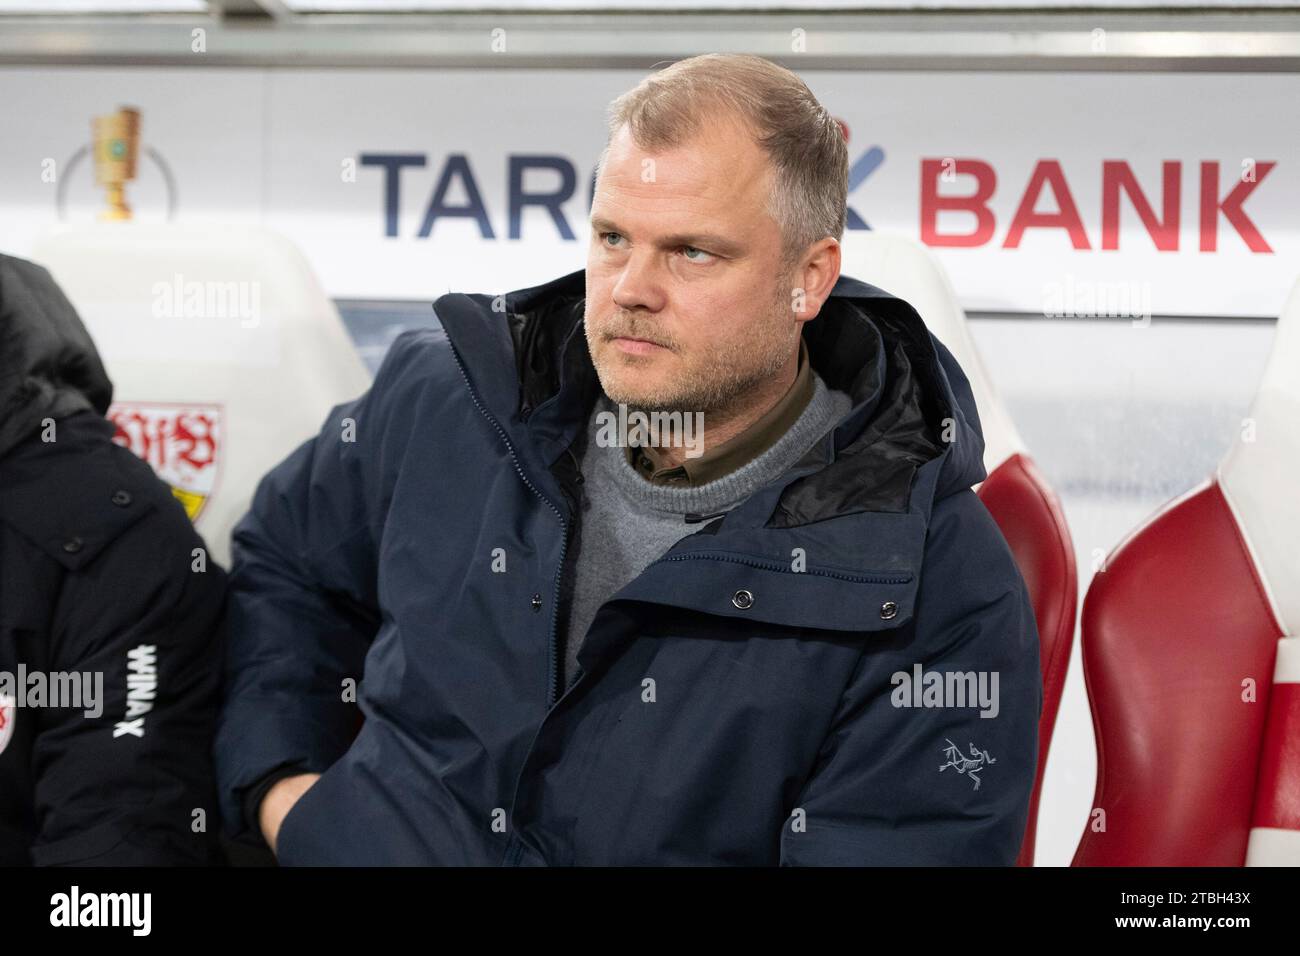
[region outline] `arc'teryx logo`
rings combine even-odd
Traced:
[[[958,774],[968,774],[974,782],[974,790],[979,790],[981,780],[978,774],[989,765],[996,763],[996,759],[991,757],[988,752],[979,749],[971,742],[969,746],[969,756],[963,756],[958,746],[946,737],[948,745],[945,749],[945,755],[948,761],[939,767],[940,773],[950,767],[957,770]]]
[[[156,668],[156,645],[139,645],[128,652],[127,699],[126,719],[116,723],[113,734],[114,738],[129,734],[140,738],[144,736],[144,715],[152,710],[157,685]]]

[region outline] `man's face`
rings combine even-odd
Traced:
[[[650,410],[719,411],[743,407],[746,393],[769,379],[796,355],[800,324],[792,308],[788,276],[780,276],[781,234],[764,209],[773,178],[766,156],[739,122],[726,122],[672,151],[648,153],[635,144],[625,126],[613,139],[595,191],[586,275],[585,331],[591,356],[604,390],[611,400]]]

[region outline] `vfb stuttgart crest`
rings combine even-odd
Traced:
[[[181,501],[191,521],[196,521],[216,488],[220,464],[224,456],[223,415],[221,406],[204,404],[114,402],[106,415],[116,426],[114,441],[130,450],[153,467],[158,476],[170,486],[174,495]]]

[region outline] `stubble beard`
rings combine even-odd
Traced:
[[[792,323],[790,304],[785,282],[777,282],[775,294],[761,322],[744,338],[728,343],[719,351],[706,355],[695,353],[671,382],[646,388],[627,386],[627,370],[641,360],[618,352],[611,340],[604,340],[604,359],[597,361],[588,314],[584,313],[584,326],[592,359],[605,394],[616,404],[624,404],[631,410],[692,413],[699,412],[721,419],[745,405],[748,394],[771,379],[787,362],[797,341],[798,327]]]

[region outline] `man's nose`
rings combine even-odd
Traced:
[[[659,256],[652,250],[638,251],[633,252],[624,263],[613,288],[612,296],[615,304],[626,311],[643,310],[658,314],[665,306],[664,284]]]

